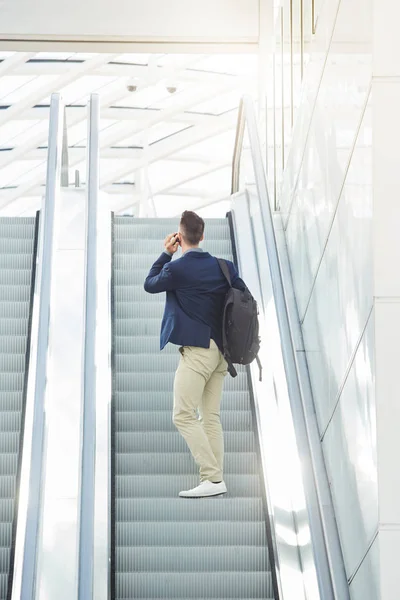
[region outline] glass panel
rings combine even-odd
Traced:
[[[293,107],[293,92],[292,69],[293,47],[292,39],[293,35],[293,20],[294,0],[284,0],[283,5],[283,146],[283,163],[285,167],[289,152],[292,129]]]
[[[283,174],[284,158],[283,135],[283,43],[283,9],[281,8],[279,12],[275,28],[275,48],[273,60],[274,60],[274,110],[275,114],[274,125],[274,148],[275,188],[275,194],[277,206],[280,204],[280,191]]]
[[[303,325],[304,340],[317,413],[322,433],[330,418],[353,353],[364,329],[373,301],[372,268],[372,147],[371,134],[371,109],[368,107],[359,135],[333,224],[314,286]],[[305,243],[303,228],[303,237],[296,242],[297,252],[292,246],[293,240],[289,237],[292,259],[292,272],[297,283],[297,295],[301,311],[304,307],[312,286],[311,269],[304,264],[311,260],[312,252],[319,253],[320,243],[314,230],[313,244],[305,255],[300,246]],[[308,223],[307,244],[311,241],[311,225]],[[302,269],[300,276],[296,275],[297,269]]]
[[[368,549],[378,527],[378,496],[377,473],[376,435],[375,377],[374,354],[374,319],[371,317],[347,379],[336,410],[327,430],[323,443],[324,453],[333,495],[335,514],[338,524],[348,579],[352,576]]]
[[[293,6],[293,48],[292,65],[293,87],[292,121],[292,126],[293,128],[296,118],[296,111],[300,103],[300,98],[303,75],[303,67],[304,69],[303,58],[303,0],[292,0]]]
[[[350,585],[350,590],[351,600],[376,600],[380,597],[379,590],[379,537],[377,537]]]

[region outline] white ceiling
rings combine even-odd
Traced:
[[[98,54],[58,53],[17,53],[0,51],[0,214],[32,214],[39,206],[45,183],[50,95],[54,92],[60,92],[65,102],[68,133],[70,185],[74,185],[75,172],[79,171],[81,185],[85,183],[86,172],[87,102],[91,92],[100,94],[101,114],[100,130],[101,188],[111,195],[113,211],[123,211],[137,205],[148,195],[152,195],[159,215],[178,214],[182,206],[200,206],[228,195],[230,186],[230,168],[239,98],[246,92],[255,96],[257,85],[257,55]]]

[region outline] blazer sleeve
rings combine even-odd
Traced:
[[[170,264],[172,256],[168,255],[167,253],[163,252],[158,259],[154,262],[144,283],[144,288],[147,293],[159,293],[174,290],[174,280]]]

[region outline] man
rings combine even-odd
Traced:
[[[180,497],[202,497],[219,495],[228,492],[223,479],[223,462],[224,448],[223,435],[220,419],[220,407],[224,378],[227,373],[227,363],[222,354],[222,319],[225,296],[228,290],[228,285],[216,258],[201,249],[198,244],[204,239],[204,220],[191,210],[182,213],[178,234],[169,234],[164,241],[165,250],[153,265],[143,287],[150,293],[166,292],[166,303],[161,329],[160,347],[161,351],[168,342],[178,345],[181,356],[174,382],[174,397],[173,422],[186,441],[200,470],[200,485],[190,490],[180,492]],[[227,261],[233,287],[244,290],[245,286],[232,262]],[[172,257],[180,245],[183,253],[180,258],[171,262]],[[198,410],[201,420],[197,416]]]

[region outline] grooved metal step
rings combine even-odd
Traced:
[[[196,474],[196,467],[192,459],[186,451],[185,453],[166,454],[160,453],[138,453],[133,455],[125,453],[116,454],[116,468],[118,472],[128,475],[161,475],[165,473],[174,475],[179,474],[185,475],[192,474]],[[257,474],[258,464],[256,453],[237,453],[234,452],[225,454],[224,467],[225,472],[229,474]]]
[[[180,354],[176,345],[173,353],[159,352],[159,348],[156,347],[157,354],[151,353],[125,353],[116,355],[114,364],[116,373],[134,373],[132,372],[143,373],[150,372],[159,374],[175,372],[179,362]],[[238,365],[237,372],[245,376],[246,371],[244,366]],[[139,349],[140,347],[140,338],[136,340]]]
[[[10,269],[2,269],[0,272],[0,286],[4,285],[17,286],[29,286],[31,282],[31,269],[22,269],[18,270]]]
[[[168,390],[172,393],[174,376],[173,372],[160,373],[155,377],[149,377],[149,373],[143,372],[139,373],[119,373],[115,385],[115,391],[137,391],[150,392]],[[248,387],[246,374],[242,371],[236,378],[227,377],[225,381],[225,389],[231,391],[247,391]]]
[[[171,523],[173,522],[157,523],[156,527],[150,522],[141,522],[117,524],[118,547],[122,546],[129,547],[133,545],[140,546],[178,546],[185,545],[189,547],[203,546],[207,547],[218,546],[236,546],[239,539],[244,546],[266,546],[266,531],[256,522],[211,522],[207,520],[200,523],[185,522]]]
[[[133,392],[115,392],[114,397],[114,404],[116,412],[128,412],[142,410],[143,406],[143,393],[135,391]],[[250,401],[248,391],[238,392],[224,390],[222,398],[222,406],[223,412],[234,410],[241,411],[248,410]],[[172,396],[171,392],[166,391],[164,392],[154,392],[146,400],[146,409],[151,412],[161,410],[171,410],[172,404]],[[1,405],[1,395],[0,393],[0,407]]]
[[[0,285],[0,302],[29,302],[31,287],[30,285],[17,287],[16,286]]]
[[[267,572],[221,572],[163,573],[118,573],[116,583],[117,597],[122,599],[155,598],[194,599],[225,598],[273,598],[271,575]]]
[[[243,547],[218,545],[209,547],[168,546],[152,547],[143,546],[137,547],[120,547],[115,549],[121,572],[132,573],[134,564],[136,572],[211,572],[226,571],[231,572],[242,571],[266,571],[268,567],[268,552],[265,546],[257,546]]]
[[[148,354],[150,353],[156,356],[160,355],[160,339],[159,335],[155,335],[143,337],[138,336],[136,337],[121,335],[114,338],[115,355],[118,356],[124,354]],[[170,354],[178,355],[177,354],[179,346],[172,344],[168,344],[163,350],[161,354],[163,356]]]
[[[35,218],[5,218],[1,217],[0,222],[0,600],[9,597],[8,583],[12,552],[13,525],[15,510],[19,456],[26,360],[32,273],[34,261],[34,248]]]
[[[146,269],[148,273],[148,271],[152,265],[158,257],[154,250],[153,253],[149,255],[140,254],[136,255],[132,255],[121,253],[115,255],[114,261],[114,265],[115,269],[122,270],[131,270]],[[231,259],[231,254],[224,254],[217,257],[227,260]],[[176,254],[173,260],[179,259],[180,255]],[[160,248],[160,255],[162,251]]]
[[[187,446],[181,435],[177,432],[140,432],[126,433],[117,431],[115,438],[116,441],[115,452],[128,452],[132,453],[139,452],[182,452],[187,451]],[[254,436],[252,432],[224,432],[225,452],[255,452]]]
[[[148,239],[142,239],[120,240],[119,239],[115,241],[114,250],[116,256],[122,254],[143,256],[144,255],[147,257],[152,256],[157,257],[157,250],[162,251],[162,243],[161,246],[155,244],[154,240]],[[231,253],[231,243],[230,239],[210,239],[207,233],[207,237],[201,245],[204,250],[214,255],[219,257],[223,255],[229,256]]]
[[[195,511],[192,502],[186,502],[177,497],[171,498],[138,498],[118,499],[116,503],[116,516],[117,522],[161,521],[165,522],[194,521],[198,522],[205,521],[255,521],[264,523],[264,516],[261,498],[253,497],[232,497],[225,495],[211,499],[207,498],[195,500]],[[210,511],[210,501],[213,505]],[[159,509],[162,502],[162,510]]]
[[[169,410],[153,412],[141,410],[133,413],[121,412],[117,412],[115,416],[115,425],[119,432],[158,432],[175,432],[176,428],[172,421],[171,409]],[[221,421],[224,431],[242,431],[240,432],[252,431],[252,415],[250,410],[244,411],[234,411],[222,411]],[[1,415],[0,417],[0,430],[1,428]]]
[[[178,497],[178,491],[191,488],[199,484],[198,470],[184,440],[172,422],[173,390],[174,375],[180,358],[177,346],[170,344],[160,353],[159,337],[166,294],[149,294],[144,291],[144,281],[153,262],[162,251],[165,235],[178,229],[179,219],[143,219],[119,217],[114,220],[113,270],[113,432],[114,452],[113,469],[114,497],[115,572],[113,576],[113,600],[130,599],[209,600],[273,599],[272,582],[267,546],[266,528],[246,368],[240,367],[236,378],[226,377],[221,408],[225,447],[224,476],[228,491],[226,495],[203,499],[189,500]],[[229,225],[226,219],[206,220],[204,249],[218,256],[232,259]]]

